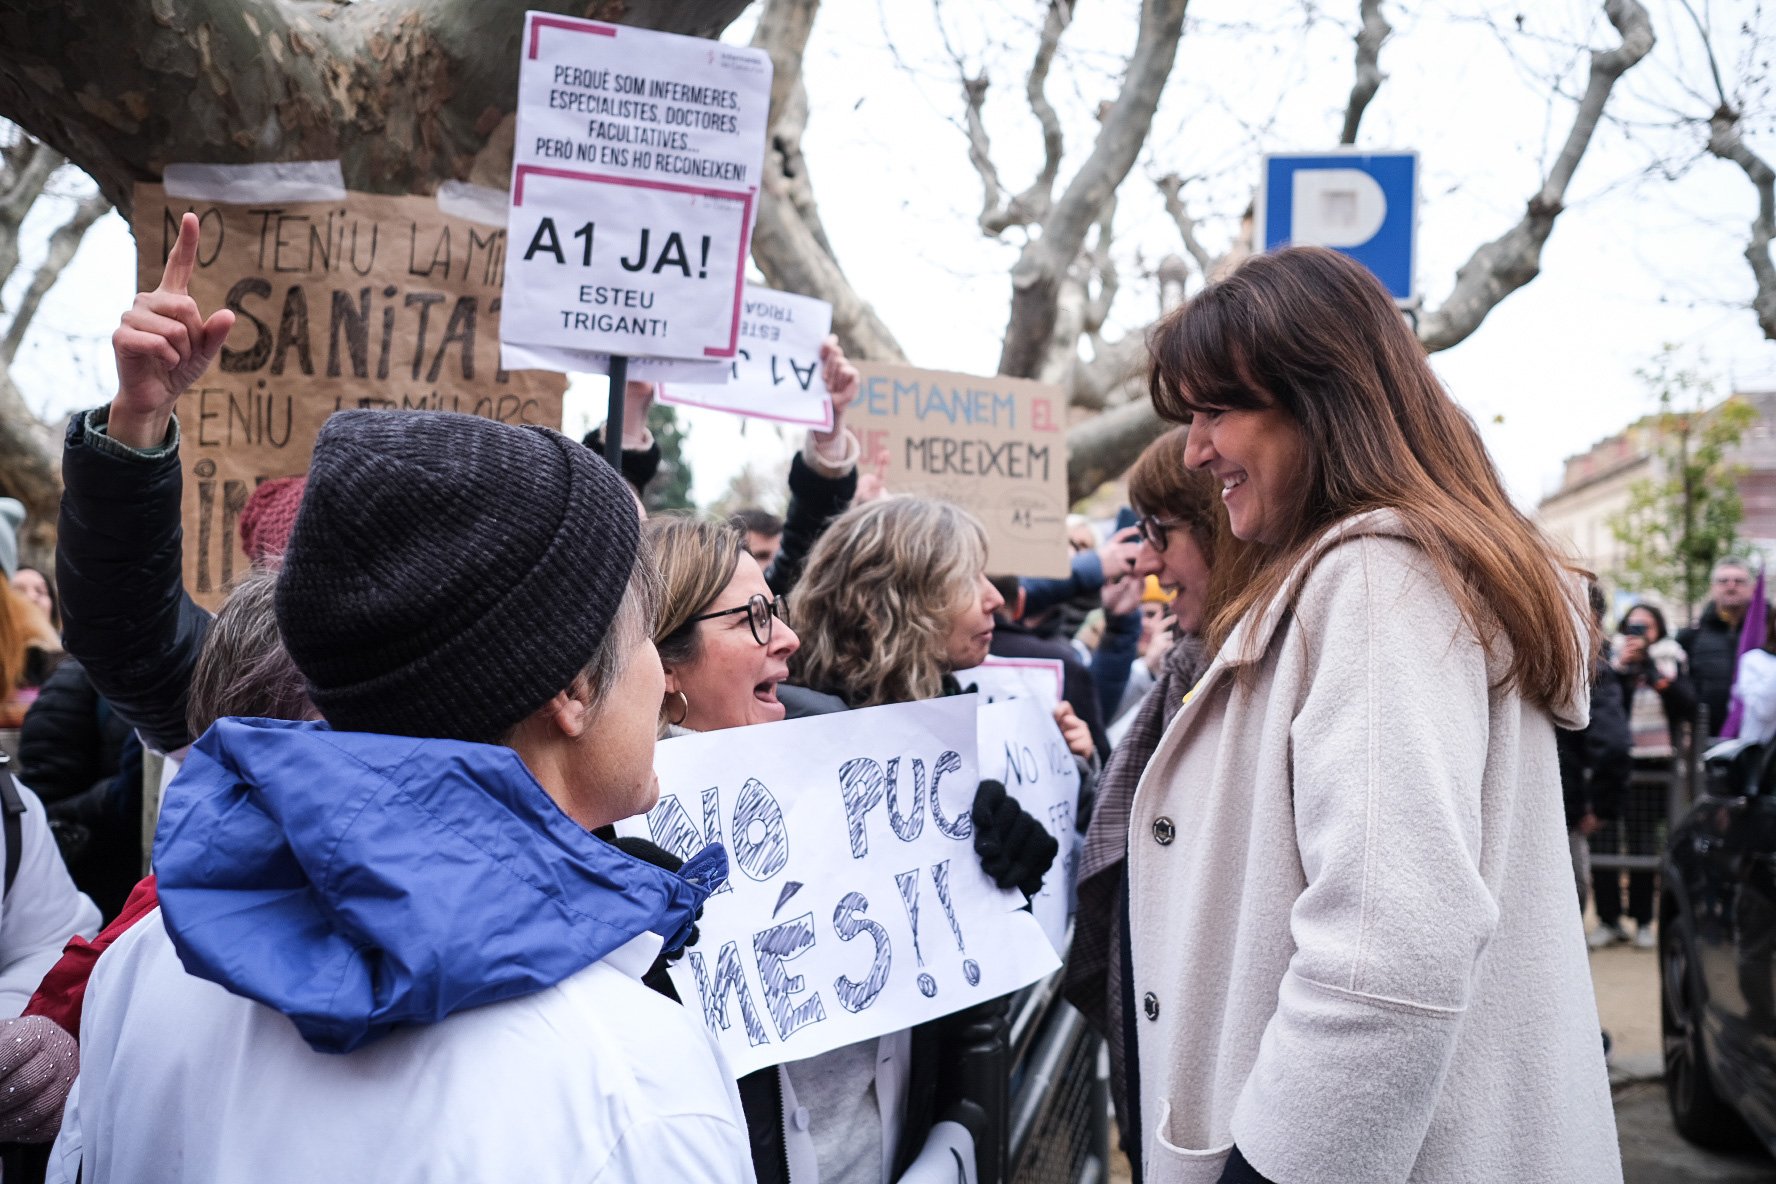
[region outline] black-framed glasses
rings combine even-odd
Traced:
[[[1164,553],[1169,542],[1169,532],[1183,524],[1176,521],[1169,522],[1163,521],[1153,515],[1142,515],[1135,521],[1142,539],[1148,542],[1156,552]]]
[[[768,645],[771,639],[775,620],[783,620],[787,625],[787,602],[785,597],[768,598],[762,593],[751,595],[746,604],[735,608],[708,613],[692,617],[687,622],[687,626],[702,621],[745,613],[748,617],[748,623],[755,641],[762,646]]]

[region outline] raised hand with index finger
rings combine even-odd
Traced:
[[[235,320],[233,311],[217,310],[206,321],[187,290],[197,259],[199,224],[196,214],[187,212],[181,221],[177,242],[168,257],[158,288],[138,294],[112,338],[119,379],[118,391],[111,404],[106,433],[131,448],[153,448],[163,443],[177,398],[202,375],[221,348]]]

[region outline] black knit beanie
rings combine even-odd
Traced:
[[[337,729],[492,743],[571,683],[589,661],[619,611],[639,548],[639,521],[634,499],[620,476],[587,448],[547,428],[509,426],[471,415],[431,412],[343,411],[329,417],[318,436],[301,505],[275,589],[277,618],[284,642],[322,715]]]

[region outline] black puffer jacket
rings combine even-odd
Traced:
[[[144,867],[141,806],[141,747],[132,730],[98,693],[77,661],[69,658],[51,675],[25,718],[19,742],[19,776],[43,800],[53,832],[76,885],[96,902],[107,922],[117,915]]]
[[[171,752],[190,742],[185,716],[192,672],[211,616],[191,600],[182,586],[181,468],[174,434],[171,447],[133,456],[106,441],[94,441],[87,423],[103,424],[105,409],[74,416],[66,436],[63,459],[64,492],[59,523],[56,570],[65,621],[64,644],[117,714],[155,748]]]
[[[1708,712],[1707,729],[1710,736],[1718,735],[1727,715],[1731,690],[1736,674],[1740,627],[1732,625],[1719,615],[1713,600],[1705,605],[1695,625],[1679,630],[1675,638],[1686,652],[1697,700]]]

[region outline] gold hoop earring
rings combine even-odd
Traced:
[[[662,709],[666,710],[666,704],[670,704],[671,696],[676,695],[681,705],[681,712],[676,720],[668,713],[666,717],[669,724],[675,726],[682,726],[688,716],[689,707],[688,700],[683,691],[676,691],[668,695]]]

